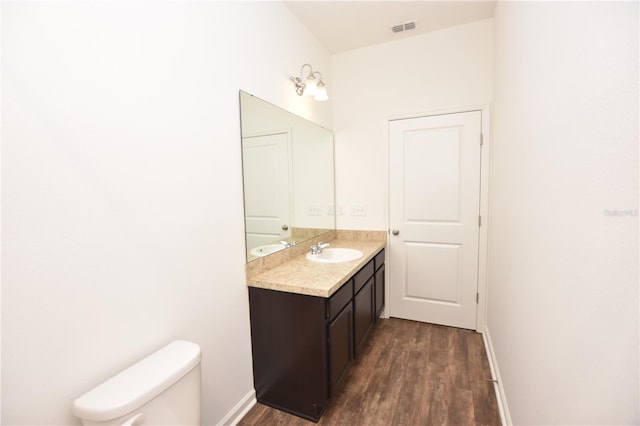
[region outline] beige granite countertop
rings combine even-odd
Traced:
[[[247,277],[247,286],[324,297],[329,297],[370,260],[386,245],[386,235],[384,231],[374,232],[374,236],[366,235],[366,239],[353,239],[358,235],[353,233],[338,233],[335,239],[329,241],[331,246],[335,248],[350,248],[357,249],[363,252],[363,257],[354,261],[339,263],[318,263],[306,259],[306,252],[265,271]]]

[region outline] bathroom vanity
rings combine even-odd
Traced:
[[[353,247],[363,251],[363,258],[349,262],[334,264],[323,264],[311,262],[301,255],[253,277],[248,277],[255,391],[259,402],[313,421],[318,421],[329,401],[338,391],[353,360],[358,357],[376,320],[384,308],[385,281],[384,268],[385,256],[385,238],[372,241],[335,240],[331,246]]]
[[[385,293],[384,250],[387,239],[387,231],[356,231],[336,230],[333,132],[244,92],[240,92],[245,218],[245,238],[247,253],[246,273],[249,290],[254,379],[257,400],[261,403],[314,421],[318,420],[344,380],[349,366],[358,357],[377,318],[383,310]],[[331,263],[320,263],[319,257],[305,258],[313,243],[319,251],[318,243],[330,243]],[[362,252],[361,258],[351,260],[341,256],[356,251]]]

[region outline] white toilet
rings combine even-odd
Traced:
[[[109,379],[75,400],[73,404],[73,414],[82,420],[82,425],[200,425],[201,394],[200,379],[200,369],[201,351],[197,344],[185,341],[175,341]]]

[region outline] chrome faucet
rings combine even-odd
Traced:
[[[319,243],[311,245],[311,254],[314,255],[321,254],[324,248],[325,248],[331,245],[328,243],[317,242]]]
[[[281,240],[280,243],[280,244],[284,245],[285,248],[288,248],[296,245],[298,241],[294,240],[290,242],[289,242],[285,240]]]

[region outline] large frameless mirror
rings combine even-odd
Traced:
[[[245,233],[248,262],[287,248],[335,229],[334,199],[334,160],[333,133],[329,130],[240,90],[240,99],[245,219]]]

